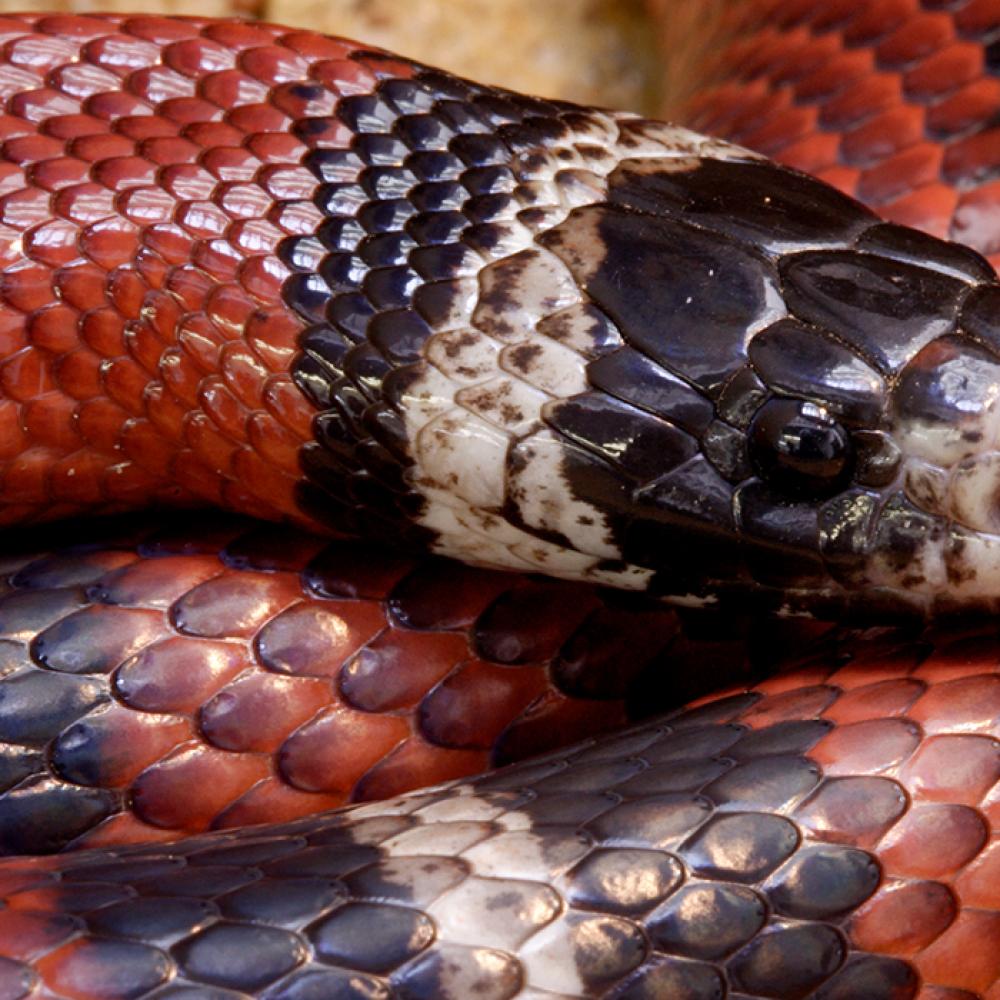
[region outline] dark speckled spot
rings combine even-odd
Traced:
[[[434,948],[407,965],[393,976],[391,981],[397,995],[408,1000],[508,1000],[520,991],[522,980],[519,963],[510,955],[496,950],[449,945]]]
[[[717,883],[696,883],[683,887],[647,920],[647,927],[657,949],[686,958],[717,960],[743,946],[763,927],[767,917],[767,907],[759,894],[747,887]]]
[[[461,859],[444,857],[417,856],[388,859],[345,878],[345,882],[355,894],[385,899],[393,902],[425,905],[445,891],[463,880],[468,873],[469,865]]]
[[[893,397],[894,419],[904,426],[933,425],[964,428],[969,445],[977,444],[991,418],[993,389],[1000,377],[1000,362],[990,352],[961,336],[940,337],[922,349],[901,373]],[[971,454],[974,448],[970,447],[966,451]]]
[[[766,876],[791,855],[798,845],[799,836],[795,825],[783,817],[762,813],[749,813],[718,814],[683,847],[681,853],[685,861],[698,873],[712,877],[744,882],[755,882]]]
[[[634,915],[646,911],[664,899],[681,881],[683,873],[677,861],[665,852],[630,849],[594,851],[566,876],[569,901],[576,907],[626,915]]]
[[[588,359],[598,358],[621,347],[621,337],[614,325],[606,315],[591,303],[587,302],[567,307],[539,321],[536,328],[539,333],[561,343],[565,343],[572,346]]]
[[[195,937],[175,947],[174,953],[181,968],[194,979],[210,984],[245,991],[262,989],[299,965],[306,957],[304,948],[295,934],[276,928],[236,923],[223,922],[211,926]]]
[[[728,964],[730,974],[737,989],[759,996],[795,1000],[804,997],[831,976],[845,959],[846,945],[838,931],[824,924],[806,924],[784,927],[779,925],[770,927],[753,941]]]
[[[401,907],[362,903],[350,903],[337,909],[310,929],[309,935],[318,956],[323,961],[371,972],[388,973],[413,957],[433,943],[435,936],[434,925],[428,917],[418,911]]]
[[[812,920],[830,919],[855,908],[872,894],[878,886],[881,876],[879,865],[873,856],[863,851],[831,844],[808,847],[797,853],[788,865],[777,874],[767,893],[777,911],[799,919]]]
[[[634,922],[611,916],[589,916],[577,913],[568,913],[563,922],[572,943],[576,970],[585,993],[594,993],[615,983],[641,964],[647,955],[648,945],[644,934]]]

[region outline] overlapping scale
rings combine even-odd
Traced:
[[[463,994],[505,998],[541,992],[573,997],[717,996],[867,998],[990,996],[1000,970],[992,943],[1000,929],[994,842],[1000,757],[996,727],[1000,691],[991,636],[987,630],[945,633],[890,631],[851,634],[787,663],[790,670],[756,686],[720,692],[685,710],[476,779],[276,826],[212,833],[177,843],[0,863],[0,984],[16,996],[40,990],[71,997],[91,995],[113,981],[134,998],[189,992],[268,997]]]

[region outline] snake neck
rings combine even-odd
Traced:
[[[738,603],[784,614],[866,612],[874,606],[923,615],[993,607],[1000,585],[998,418],[998,288],[991,267],[973,252],[885,222],[843,194],[737,147],[666,124],[498,91],[340,41],[255,25],[96,18],[86,33],[63,38],[59,19],[26,19],[12,52],[42,36],[61,40],[45,79],[58,81],[60,100],[26,88],[10,105],[24,133],[4,143],[16,191],[5,199],[7,265],[0,286],[10,350],[0,369],[9,437],[1,487],[7,522],[157,501],[216,503],[239,511],[422,546],[470,561],[639,590],[697,607]],[[75,84],[79,64],[88,67],[88,88]]]

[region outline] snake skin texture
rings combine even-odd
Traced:
[[[993,626],[926,627],[923,617],[957,610],[996,612],[1000,577],[994,496],[1000,452],[1000,285],[980,254],[882,220],[851,198],[730,144],[656,122],[493,90],[350,43],[268,25],[143,17],[0,18],[0,245],[0,500],[6,525],[158,505],[215,504],[228,512],[211,525],[185,517],[178,532],[140,528],[68,548],[16,532],[4,552],[0,660],[0,838],[17,856],[0,861],[0,997],[63,1000],[604,997],[996,1000],[1000,986],[1000,882],[995,834],[1000,753],[1000,678]],[[606,738],[590,733],[690,693],[662,678],[676,663],[677,623],[661,595],[702,610],[910,619],[909,626],[827,634],[754,684],[706,652],[692,664],[715,694]],[[542,750],[587,731],[586,742],[470,780],[394,797],[401,789]],[[402,545],[582,582],[544,581],[409,557]],[[328,537],[250,527],[237,514],[293,521]],[[393,554],[327,536],[374,533]],[[387,793],[391,798],[312,816],[310,810]]]
[[[626,723],[629,692],[673,704],[739,676],[744,660],[730,654],[727,671],[685,680],[684,641],[673,613],[661,605],[636,606],[585,586],[449,565],[228,518],[214,521],[202,517],[198,523],[108,529],[59,551],[4,556],[7,586],[0,600],[0,734],[0,854],[32,854],[111,843],[167,839],[208,829],[277,821],[356,801],[380,798],[527,757]]]
[[[708,84],[682,113],[695,128],[739,142],[825,180],[873,207],[882,217],[970,245],[1000,265],[1000,176],[996,151],[1000,145],[1000,58],[997,51],[1000,15],[994,0],[875,0],[861,5],[847,0],[738,0],[726,6],[724,31],[733,39],[714,53],[703,68]],[[670,18],[668,5],[652,0],[660,18]]]
[[[371,997],[774,997],[967,999],[993,995],[1000,968],[1000,856],[994,836],[1000,763],[996,735],[1000,698],[994,635],[923,636],[889,631],[844,644],[840,669],[830,648],[799,661],[795,673],[644,725],[472,781],[285,824],[193,837],[177,843],[7,861],[0,868],[6,908],[0,912],[0,985],[10,997],[366,998]]]
[[[288,517],[424,547],[473,562],[649,591],[682,603],[830,615],[909,612],[921,617],[971,605],[993,612],[1000,572],[993,490],[1000,488],[1000,404],[983,386],[1000,371],[996,273],[975,252],[882,222],[862,205],[740,149],[672,126],[494,91],[340,42],[266,26],[157,20],[44,18],[10,22],[9,179],[0,214],[10,256],[0,287],[11,339],[0,373],[10,437],[0,487],[8,521],[159,500],[212,502],[246,513]],[[802,437],[838,451],[833,470],[792,483],[781,450]]]

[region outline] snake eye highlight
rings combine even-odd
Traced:
[[[749,451],[751,462],[761,478],[778,491],[800,498],[817,498],[830,495],[843,485],[850,475],[853,464],[853,450],[849,436],[844,427],[830,417],[824,408],[810,402],[791,399],[772,399],[765,403],[755,415],[749,429]]]

